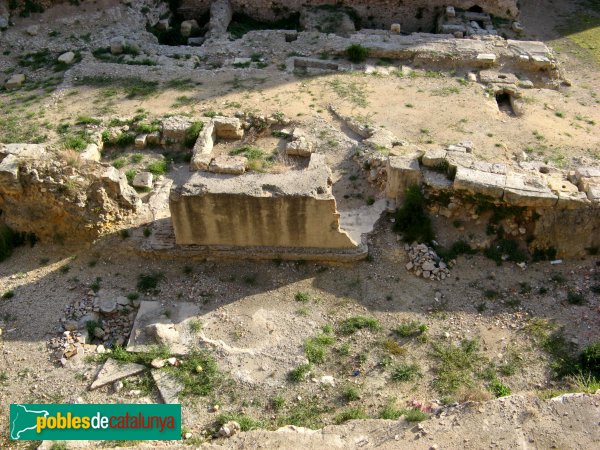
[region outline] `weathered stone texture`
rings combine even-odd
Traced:
[[[284,175],[272,174],[248,174],[236,177],[214,174],[196,173],[182,186],[174,186],[170,196],[170,207],[177,243],[185,245],[197,244],[202,245],[248,247],[290,247],[351,249],[357,246],[339,226],[339,216],[330,186],[330,171],[318,155],[313,155],[307,170],[288,172]]]
[[[40,240],[55,241],[78,241],[92,239],[110,230],[114,224],[125,218],[130,213],[136,211],[141,204],[136,192],[127,183],[127,178],[115,169],[106,173],[104,167],[92,161],[87,162],[77,169],[53,159],[54,155],[47,153],[43,145],[32,144],[0,144],[0,210],[2,210],[2,221],[15,230],[34,233]]]
[[[363,27],[390,29],[392,23],[399,23],[404,31],[429,31],[434,29],[436,15],[449,3],[445,0],[415,0],[400,2],[396,0],[353,0],[348,2],[344,2],[344,6],[352,7],[362,19]],[[272,1],[260,0],[249,2],[242,0],[230,0],[232,12],[242,12],[258,19],[271,21],[287,16],[292,13],[302,11],[304,7],[339,4],[336,0],[284,0],[277,2],[277,9]],[[487,12],[503,18],[516,18],[519,12],[516,0],[455,0],[451,4],[458,8],[467,9],[477,5],[483,8]],[[199,16],[213,9],[210,0],[183,0],[179,10],[188,18]],[[214,12],[216,17],[221,17],[221,13]],[[213,4],[222,2],[212,2]]]

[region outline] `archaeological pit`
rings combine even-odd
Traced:
[[[117,1],[0,0],[0,410],[0,448],[25,448],[14,436],[7,410],[11,403],[171,403],[183,405],[182,443],[201,448],[477,448],[481,447],[594,448],[600,440],[597,424],[600,371],[600,131],[600,57],[597,48],[600,12],[596,3],[504,0],[250,1],[233,0]],[[45,442],[37,448],[115,447],[123,442]],[[155,442],[131,442],[137,448],[166,448],[175,444]]]

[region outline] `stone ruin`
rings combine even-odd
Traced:
[[[363,45],[370,57],[402,62],[409,71],[420,67],[468,71],[468,80],[486,85],[490,93],[508,101],[511,114],[522,115],[522,90],[534,88],[556,88],[565,83],[552,51],[542,42],[503,39],[494,27],[491,15],[507,20],[518,35],[518,9],[515,1],[457,1],[451,6],[434,1],[412,1],[391,7],[389,2],[354,1],[349,5],[360,17],[373,16],[358,32],[340,22],[335,34],[321,33],[312,10],[332,2],[254,2],[185,0],[178,11],[188,20],[180,24],[182,34],[211,45],[170,47],[136,36],[104,37],[112,54],[132,44],[144,55],[156,55],[161,62],[185,52],[198,59],[194,66],[161,64],[159,70],[138,71],[130,65],[103,62],[86,55],[64,75],[67,82],[91,76],[158,81],[186,77],[195,82],[218,71],[253,62],[242,60],[255,42],[269,41],[264,57],[288,54],[285,71],[315,74],[361,69],[370,74],[387,68],[352,64],[343,58],[350,44]],[[358,223],[358,211],[345,215],[337,211],[326,160],[301,129],[280,130],[287,138],[286,155],[310,161],[283,174],[247,173],[244,156],[212,155],[216,139],[243,140],[246,134],[240,117],[187,118],[171,117],[163,120],[161,131],[135,136],[135,146],[178,145],[194,121],[202,123],[202,130],[192,150],[189,180],[164,187],[151,198],[168,200],[170,211],[165,217],[152,216],[156,234],[143,245],[143,251],[198,254],[329,259],[356,259],[367,254],[361,235],[370,230],[385,207],[385,201],[366,225]],[[383,191],[388,199],[401,200],[406,186],[420,183],[431,196],[445,201],[431,211],[449,219],[477,216],[472,196],[485,195],[487,202],[527,208],[527,217],[506,226],[511,233],[528,240],[530,248],[556,247],[559,255],[574,255],[597,244],[597,175],[593,167],[569,174],[544,167],[529,167],[526,162],[511,168],[477,161],[467,144],[422,154],[371,158],[368,179]],[[95,238],[125,224],[142,207],[139,195],[129,186],[124,174],[99,162],[103,142],[98,131],[96,140],[79,157],[85,162],[79,168],[50,161],[43,146],[8,145],[0,149],[1,204],[4,222],[20,230],[32,232],[42,238]],[[228,27],[235,14],[243,13],[261,20],[273,20],[300,11],[305,30],[255,30],[234,41],[229,40]],[[371,128],[331,111],[361,137],[367,149],[392,148],[406,144],[383,128]],[[158,183],[149,172],[137,174],[132,186],[152,190]],[[170,22],[152,14],[144,18],[148,25],[169,30]],[[564,230],[574,226],[582,233],[575,246],[562,236]],[[195,18],[210,13],[205,36],[192,36],[200,26]],[[26,77],[16,73],[7,88],[18,88]],[[267,125],[287,126],[274,117],[264,117]],[[320,59],[312,56],[317,49],[337,59]],[[439,34],[405,32],[436,27]],[[109,139],[117,138],[121,130],[107,128]],[[205,67],[200,61],[221,63],[221,68]],[[78,195],[64,195],[77,185]],[[51,220],[34,220],[43,216]]]
[[[352,16],[362,24],[364,28],[382,28],[389,29],[392,24],[396,23],[401,24],[402,28],[409,32],[424,31],[433,31],[435,27],[435,19],[446,7],[448,3],[440,0],[413,0],[400,2],[389,0],[352,0],[343,4],[352,12]],[[210,11],[212,17],[218,7],[221,16],[230,19],[235,14],[244,14],[263,21],[275,21],[288,18],[295,15],[300,15],[300,21],[313,9],[327,10],[340,3],[333,0],[280,0],[276,2],[269,2],[261,0],[249,2],[241,0],[222,1],[214,2],[207,0],[183,0],[178,11],[186,18],[196,18],[201,17]],[[519,13],[517,0],[458,0],[451,3],[456,7],[465,10],[485,11],[502,18],[515,19]],[[344,19],[338,19],[342,24]],[[346,20],[352,24],[353,20]]]

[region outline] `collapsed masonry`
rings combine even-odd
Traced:
[[[444,0],[412,0],[399,2],[394,0],[355,0],[344,2],[342,8],[339,1],[331,0],[280,0],[275,2],[260,0],[249,2],[242,0],[219,1],[203,0],[182,0],[178,11],[185,17],[191,19],[202,17],[210,11],[212,23],[215,14],[215,4],[220,5],[219,13],[230,20],[234,14],[243,14],[258,20],[272,22],[300,15],[300,22],[308,10],[315,9],[322,13],[326,13],[334,9],[338,15],[350,10],[349,15],[353,22],[364,27],[381,28],[389,28],[391,24],[398,23],[408,31],[428,31],[434,29],[436,17],[446,8],[448,2]],[[485,11],[499,17],[507,19],[515,19],[519,13],[517,0],[456,0],[450,3],[458,9],[477,11]]]
[[[386,195],[397,200],[400,204],[407,188],[414,184],[421,185],[430,201],[430,211],[455,223],[483,225],[489,220],[484,236],[474,237],[474,247],[484,248],[490,245],[491,236],[502,230],[502,235],[512,239],[522,240],[534,255],[555,254],[559,257],[576,257],[584,255],[587,249],[600,247],[600,167],[581,167],[568,173],[537,162],[522,162],[515,166],[478,161],[473,157],[471,144],[467,142],[441,149],[413,155],[389,157],[385,171],[387,176]]]

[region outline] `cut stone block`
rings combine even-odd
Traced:
[[[164,371],[158,370],[152,370],[152,376],[163,400],[164,404],[176,404],[180,403],[179,398],[179,394],[183,391],[184,387],[182,383],[171,375]]]
[[[589,184],[585,192],[586,193],[589,200],[594,203],[599,203],[600,201],[600,184]]]
[[[100,314],[105,315],[112,315],[117,313],[117,299],[120,294],[109,291],[103,290],[98,291],[97,296],[94,300],[94,306],[99,309]]]
[[[492,70],[482,70],[479,74],[480,82],[487,84],[516,84],[520,82],[517,76],[511,73],[502,73]]]
[[[85,149],[80,155],[81,159],[99,162],[101,158],[101,154],[97,144],[91,143],[93,144],[88,144]]]
[[[423,183],[430,188],[434,190],[450,190],[452,187],[452,181],[447,178],[446,174],[431,170],[423,169],[422,171]]]
[[[401,199],[404,197],[406,189],[410,186],[415,184],[420,186],[421,182],[421,173],[417,157],[395,156],[390,156],[388,160],[387,169],[387,173],[386,196],[390,198],[396,198]]]
[[[218,156],[212,160],[209,166],[209,170],[210,172],[226,174],[233,174],[237,175],[242,174],[245,172],[246,165],[248,161],[246,157],[240,156]]]
[[[286,154],[290,156],[297,156],[308,157],[312,154],[313,150],[312,144],[308,141],[306,137],[302,136],[286,144]]]
[[[7,186],[14,186],[18,184],[19,170],[19,158],[12,154],[8,154],[0,163],[0,185]]]
[[[141,206],[141,201],[137,193],[128,183],[126,176],[113,167],[108,167],[102,176],[102,179],[104,187],[110,193],[128,206],[134,208]]]
[[[143,188],[149,189],[153,187],[153,174],[149,172],[141,172],[136,174],[134,178],[132,183],[134,187]]]
[[[441,149],[432,150],[428,151],[424,154],[422,158],[422,162],[423,166],[428,167],[434,168],[439,167],[446,163],[447,163],[446,158],[447,153],[446,150]]]
[[[509,204],[517,206],[538,207],[551,207],[556,205],[559,197],[553,193],[548,187],[545,180],[532,175],[528,176],[522,174],[510,173],[506,177],[506,182],[504,196],[504,201]]]
[[[579,209],[585,207],[591,203],[586,193],[577,191],[578,192],[565,192],[561,191],[557,193],[558,197],[557,207],[560,209]]]
[[[124,363],[111,359],[107,359],[102,368],[91,385],[89,389],[93,390],[111,383],[118,380],[144,372],[147,368],[143,365],[132,363]]]
[[[190,165],[190,170],[195,171],[209,171],[209,166],[213,159],[212,155],[203,155],[201,154],[193,156]]]
[[[215,126],[213,121],[209,121],[204,124],[203,128],[199,134],[192,151],[192,157],[190,165],[190,170],[194,171],[197,170],[208,170],[212,157],[211,155],[214,147],[214,141],[216,138]]]
[[[31,160],[39,159],[45,156],[46,150],[44,146],[40,144],[29,144],[16,143],[12,144],[0,145],[0,154],[11,154],[15,156],[20,159],[33,159]]]
[[[136,136],[134,143],[135,143],[135,147],[142,148],[146,146],[147,142],[148,135],[146,134],[140,134]]]
[[[217,116],[213,120],[216,135],[218,138],[229,139],[239,139],[243,138],[244,133],[241,125],[241,121],[237,118],[232,118]]]
[[[8,89],[15,89],[21,87],[25,80],[25,75],[23,74],[13,74],[5,84],[5,88]]]
[[[111,39],[110,44],[110,50],[113,55],[119,54],[123,53],[126,43],[124,37],[120,36]]]
[[[160,136],[161,138],[160,132],[156,131],[155,132],[149,133],[146,138],[146,143],[149,145],[158,145],[160,142]]]
[[[390,131],[386,129],[382,128],[375,129],[370,137],[364,140],[364,143],[375,149],[385,148],[386,149],[392,149],[395,143],[399,142],[399,139]]]
[[[162,120],[162,137],[164,143],[180,143],[184,141],[187,130],[191,127],[192,123],[187,117],[181,116],[172,116]]]
[[[465,190],[475,194],[479,193],[480,194],[487,195],[494,198],[502,198],[506,181],[506,175],[484,172],[467,168],[458,165],[453,185],[455,190]]]
[[[489,64],[493,64],[496,60],[496,55],[492,53],[480,53],[482,54],[478,54],[476,58],[478,62]]]
[[[185,37],[189,37],[192,33],[193,32],[199,29],[199,28],[198,24],[196,20],[192,19],[193,20],[186,20],[181,23],[180,29],[181,35]]]

